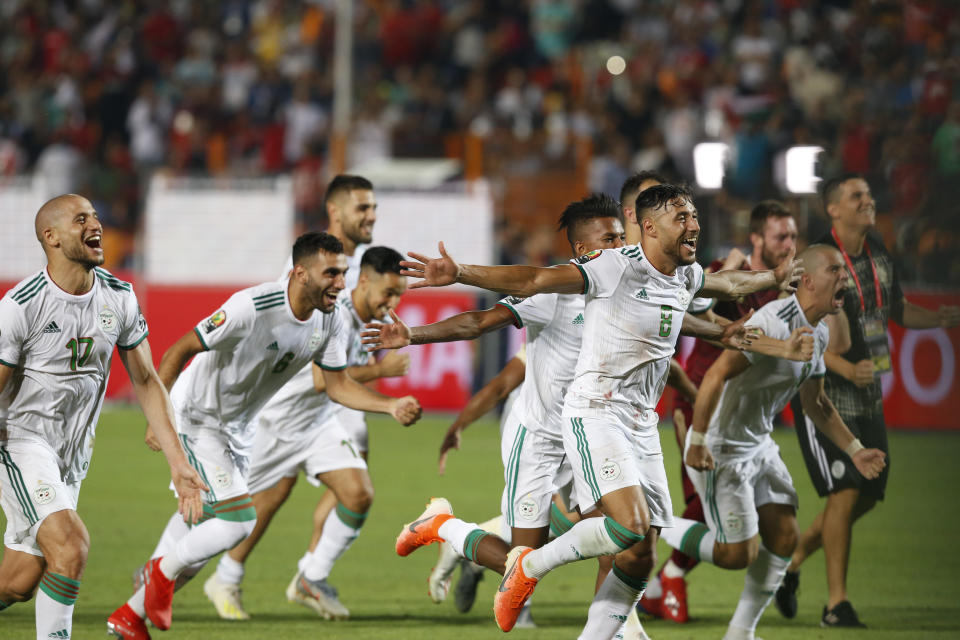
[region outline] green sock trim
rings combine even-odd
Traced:
[[[346,525],[354,529],[360,529],[363,525],[367,517],[367,513],[358,513],[351,510],[339,503],[338,502],[335,509],[337,517]]]
[[[697,560],[701,560],[700,551],[700,544],[703,538],[709,531],[709,527],[702,523],[698,523],[691,526],[684,534],[681,540],[679,550],[686,555]]]
[[[622,582],[638,592],[644,591],[647,585],[647,579],[631,576],[623,572],[614,561],[613,568],[614,575]]]
[[[558,508],[555,503],[551,503],[550,510],[550,529],[553,534],[558,537],[573,527],[574,523],[567,518],[563,511]]]
[[[476,562],[478,548],[481,540],[491,534],[478,528],[468,534],[464,543],[463,554],[465,558],[473,562]]]
[[[40,589],[47,595],[54,600],[64,605],[71,606],[76,602],[79,593],[80,581],[74,580],[58,574],[52,573],[48,571],[43,574],[40,584]]]
[[[0,601],[0,611],[2,611],[10,606],[10,604],[8,604],[2,601]]]
[[[607,531],[614,543],[622,549],[626,549],[643,540],[645,536],[641,534],[637,534],[618,523],[610,517],[604,517],[604,524]]]

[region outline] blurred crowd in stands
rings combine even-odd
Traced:
[[[881,216],[880,228],[912,279],[935,285],[960,281],[957,221],[960,217],[960,2],[944,0],[357,0],[354,4],[354,103],[348,164],[383,157],[441,157],[462,155],[465,135],[483,141],[483,174],[492,180],[572,167],[589,150],[584,188],[618,195],[621,182],[634,171],[651,169],[692,181],[692,147],[702,140],[726,141],[733,151],[724,190],[711,196],[716,212],[742,208],[764,197],[785,197],[773,180],[773,156],[794,144],[824,146],[818,173],[861,172],[871,184]],[[178,174],[254,176],[293,172],[299,210],[318,216],[327,167],[333,88],[334,0],[4,0],[0,5],[0,176],[34,173],[45,177],[50,193],[77,191],[91,196],[107,225],[128,232],[136,229],[148,175],[159,167]],[[615,54],[627,61],[624,73],[612,76],[605,64]],[[820,215],[819,203],[810,199],[811,215]]]

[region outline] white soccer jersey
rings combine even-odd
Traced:
[[[13,375],[0,399],[0,440],[26,439],[45,443],[58,455],[65,482],[76,482],[85,477],[92,452],[96,426],[108,380],[114,345],[127,350],[135,347],[147,337],[148,330],[131,285],[116,278],[105,269],[95,268],[94,284],[90,291],[81,295],[67,294],[51,280],[46,269],[19,283],[0,300],[0,363],[14,368]]]
[[[513,410],[520,423],[529,431],[560,440],[562,436],[561,410],[565,393],[572,382],[583,335],[585,301],[582,295],[539,294],[527,298],[507,297],[498,303],[513,312],[518,328],[526,327],[526,356],[525,379]]]
[[[356,248],[353,256],[346,255],[348,269],[345,275],[346,287],[345,291],[354,289],[357,285],[360,269],[360,265],[363,255],[370,245],[364,244],[359,244]],[[293,268],[292,254],[286,262],[285,267],[279,278],[280,281],[286,282],[290,272]]]
[[[662,274],[647,261],[639,244],[621,248],[591,252],[573,262],[583,274],[586,298],[584,334],[574,380],[566,396],[563,417],[615,417],[625,424],[654,429],[659,421],[655,408],[664,388],[670,360],[674,352],[686,309],[705,281],[703,269],[697,264],[678,267],[673,275]]]
[[[268,401],[258,415],[260,427],[269,430],[278,440],[289,441],[302,439],[314,428],[323,424],[335,414],[345,411],[354,411],[331,401],[326,393],[318,393],[314,387],[312,363],[308,363]],[[350,291],[346,290],[340,296],[336,312],[340,317],[341,332],[340,341],[345,348],[347,366],[358,366],[368,364],[370,356],[361,341],[360,332],[365,330],[354,309]],[[363,415],[362,411],[355,412]]]
[[[343,344],[339,338],[344,332],[341,314],[316,311],[305,321],[297,320],[290,307],[286,282],[270,282],[239,291],[230,297],[219,310],[199,323],[194,330],[207,351],[197,355],[174,384],[171,397],[178,414],[185,419],[177,427],[186,433],[195,427],[224,429],[235,452],[246,453],[253,439],[252,418],[280,388],[309,363],[314,362],[326,369],[340,370],[347,366]]]
[[[746,325],[758,327],[768,336],[781,340],[787,340],[794,329],[807,326],[814,330],[814,353],[811,362],[805,363],[747,352],[742,353],[751,363],[750,367],[738,375],[726,381],[717,407],[709,423],[707,445],[724,447],[722,453],[734,456],[749,456],[770,437],[774,419],[796,393],[800,385],[810,377],[823,376],[825,372],[824,353],[829,340],[829,331],[823,319],[815,328],[808,323],[795,295],[786,298],[772,301],[756,312]]]

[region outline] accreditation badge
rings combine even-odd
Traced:
[[[880,313],[862,314],[860,322],[866,346],[874,365],[875,374],[882,374],[890,372],[892,368],[889,346],[885,324]]]

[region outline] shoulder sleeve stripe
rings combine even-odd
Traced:
[[[580,272],[582,276],[584,281],[584,285],[581,294],[586,294],[588,290],[589,286],[589,278],[585,269],[581,265],[577,263],[573,263],[577,268]]]
[[[118,348],[124,350],[131,350],[135,348],[145,340],[148,336],[150,332],[143,333],[145,334],[133,343],[129,345],[123,345],[117,344]],[[203,343],[202,338],[200,343]]]
[[[314,362],[322,369],[328,371],[341,371],[347,368],[348,365],[338,366],[340,367],[335,367],[327,366],[318,361]]]
[[[4,360],[0,359],[0,364],[4,365],[8,367],[16,369],[18,365],[10,363]]]
[[[38,286],[31,292],[21,297],[17,300],[18,304],[22,305],[37,295],[41,290],[45,288],[46,284],[46,280],[42,280]]]
[[[209,351],[209,347],[208,346],[203,339],[203,338],[199,330],[198,330],[195,326],[193,330],[200,342],[202,346],[205,351]]]
[[[285,299],[281,299],[273,302],[268,301],[259,303],[255,303],[255,310],[259,311],[281,306],[285,304]]]
[[[22,301],[31,294],[42,288],[46,283],[45,279],[41,276],[39,276],[23,287],[11,296],[16,301],[22,304]]]
[[[515,309],[510,305],[502,301],[496,302],[496,306],[500,306],[505,308],[510,311],[514,318],[514,324],[518,329],[523,327],[523,323],[522,319]]]
[[[43,280],[43,274],[41,273],[36,276],[19,289],[11,294],[11,297],[15,300],[26,292],[34,286],[37,285],[38,281]]]

